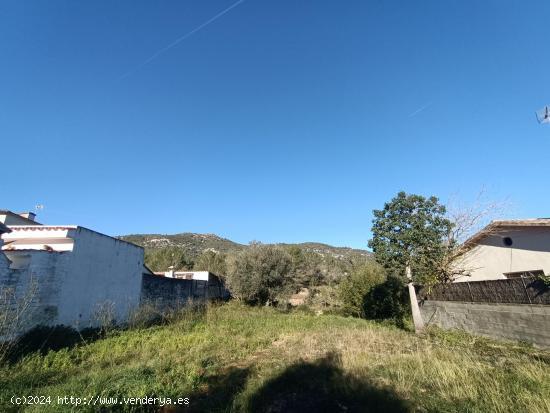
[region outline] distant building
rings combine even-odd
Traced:
[[[37,222],[35,220],[36,215],[32,212],[17,213],[7,210],[0,210],[0,223],[8,226],[13,225],[41,225]]]
[[[9,271],[1,274],[0,287],[12,289],[15,295],[14,300],[20,299],[33,290],[29,310],[27,328],[38,324],[51,325],[62,324],[79,328],[99,325],[102,311],[107,312],[118,321],[126,321],[131,310],[139,305],[142,279],[144,252],[142,247],[78,226],[12,225],[9,232],[2,233],[3,246],[2,251],[10,262]]]
[[[207,281],[213,278],[218,278],[217,275],[207,271],[175,271],[173,269],[163,272],[156,272],[153,274],[166,277],[171,278],[191,280],[198,280]]]
[[[550,218],[537,219],[494,221],[463,244],[468,251],[460,265],[468,270],[470,276],[459,277],[456,282],[489,280],[515,278],[523,276],[549,274],[550,270]]]

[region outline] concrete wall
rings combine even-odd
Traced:
[[[60,323],[73,326],[79,328],[98,325],[97,311],[106,311],[110,306],[114,311],[114,318],[120,322],[126,321],[130,311],[139,305],[144,254],[142,248],[134,245],[78,226],[73,235],[74,241],[73,251],[69,253],[70,259],[60,294],[59,315],[58,319]]]
[[[153,305],[161,309],[172,308],[184,305],[190,300],[196,302],[211,299],[224,299],[229,298],[229,293],[221,281],[216,277],[211,276],[208,281],[202,280],[189,280],[158,276],[156,275],[143,274],[141,297],[141,302]]]
[[[8,274],[9,270],[9,266],[10,262],[3,252],[0,249],[0,280],[2,280]]]
[[[543,270],[545,274],[550,274],[550,227],[524,227],[515,229],[503,230],[497,234],[493,234],[481,240],[478,245],[469,252],[461,265],[469,270],[471,277],[460,277],[456,282],[501,279],[506,278],[503,273],[537,270]],[[506,237],[512,238],[513,245],[507,247],[503,241]]]
[[[0,261],[0,289],[14,291],[12,308],[33,290],[31,304],[25,315],[26,321],[22,331],[37,324],[50,325],[64,324],[79,329],[98,326],[101,320],[98,313],[109,314],[118,322],[126,321],[130,311],[138,306],[140,300],[143,265],[143,248],[84,228],[79,227],[71,230],[70,236],[74,239],[73,251],[53,252],[41,250],[23,250],[3,251],[12,263],[7,271]]]
[[[2,299],[0,309],[5,315],[7,311],[10,321],[8,335],[17,334],[27,330],[38,324],[49,325],[58,324],[58,316],[60,292],[64,276],[62,269],[67,268],[67,253],[40,251],[10,251],[5,254],[12,262],[8,271],[2,271],[0,278],[0,287]]]
[[[462,329],[471,333],[499,339],[530,342],[540,347],[550,347],[550,306],[537,305],[473,303],[442,301],[425,301],[420,308],[424,320],[428,325],[433,324],[445,329]]]
[[[204,293],[204,284],[207,282],[201,281],[185,280],[146,274],[143,274],[142,279],[141,303],[152,305],[157,308],[163,310],[170,308],[176,308],[185,305],[190,300],[203,299]],[[199,283],[202,288],[197,288]],[[200,297],[196,296],[200,294]]]

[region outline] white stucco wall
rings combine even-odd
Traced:
[[[461,265],[469,269],[471,277],[462,277],[456,280],[457,282],[502,279],[506,278],[502,273],[538,270],[543,270],[545,274],[550,274],[550,227],[524,227],[515,229],[502,230],[479,241],[478,245],[469,251]],[[506,237],[511,237],[513,244],[507,247],[502,240]]]
[[[98,311],[112,308],[114,317],[117,322],[125,322],[131,310],[139,305],[144,254],[141,247],[80,227],[74,227],[68,231],[67,236],[73,240],[72,251],[16,250],[3,252],[12,261],[10,267],[6,272],[0,257],[0,288],[12,288],[20,298],[29,290],[31,284],[35,285],[32,307],[27,314],[31,319],[26,327],[39,324],[50,325],[63,324],[79,329],[99,325]],[[42,236],[37,232],[32,232],[36,238]]]
[[[107,306],[112,302],[115,311],[114,316],[118,322],[126,321],[130,310],[139,305],[144,252],[142,248],[129,243],[112,238],[78,226],[73,235],[74,243],[73,251],[69,253],[71,257],[60,294],[59,321],[64,324],[80,327],[95,326],[99,323],[95,314],[100,306]]]

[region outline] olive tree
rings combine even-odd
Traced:
[[[192,270],[194,266],[194,260],[190,259],[182,248],[174,247],[169,247],[160,249],[146,250],[145,255],[145,263],[152,271],[166,271],[171,267],[175,270]]]
[[[293,287],[292,270],[292,258],[286,250],[278,246],[255,243],[231,257],[229,261],[226,281],[229,289],[234,297],[252,304],[262,304],[269,305],[278,301],[281,297],[290,292]]]
[[[226,258],[225,254],[212,251],[204,251],[199,257],[197,261],[194,266],[194,269],[198,271],[208,271],[219,276],[225,276],[227,272]]]

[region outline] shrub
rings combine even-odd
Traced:
[[[183,249],[176,247],[167,247],[167,248],[148,250],[145,253],[145,263],[152,271],[167,271],[170,267],[174,267],[174,270],[192,270],[194,267],[194,263],[192,259],[188,257]]]
[[[408,295],[405,286],[399,277],[389,276],[387,280],[371,289],[365,297],[363,310],[366,318],[373,319],[394,319],[399,325],[403,325],[403,319],[409,310],[408,307],[409,306]]]
[[[208,271],[212,273],[222,277],[226,275],[227,271],[226,258],[225,254],[212,251],[207,251],[200,255],[197,261],[194,266],[194,271]]]
[[[329,312],[342,314],[342,303],[340,298],[339,289],[335,286],[326,285],[324,286],[312,287],[310,290],[310,296],[306,299],[306,304],[315,311],[324,313]]]
[[[386,278],[384,269],[379,265],[373,262],[369,262],[358,267],[346,278],[342,282],[339,287],[339,295],[342,302],[342,306],[344,314],[365,318],[364,304],[365,298],[374,287],[384,282]]]
[[[319,254],[307,251],[297,245],[293,245],[285,248],[292,260],[292,272],[294,281],[297,289],[304,287],[308,287],[321,285],[323,281],[324,275],[321,268],[322,257]]]
[[[283,248],[271,245],[253,244],[248,248],[238,253],[231,259],[228,266],[227,283],[232,295],[237,298],[253,304],[269,304],[279,301],[282,297],[291,293],[294,287],[291,275],[292,265],[292,258]]]

